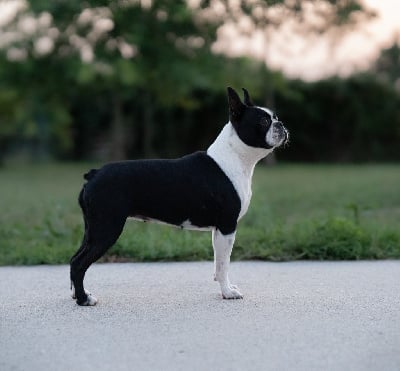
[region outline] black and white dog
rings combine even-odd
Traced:
[[[244,104],[232,88],[228,88],[229,121],[206,152],[197,152],[178,159],[138,160],[113,163],[108,164],[99,169],[93,169],[84,176],[87,181],[79,195],[79,202],[83,212],[85,229],[82,245],[71,259],[70,275],[72,284],[73,296],[79,305],[95,305],[98,300],[83,288],[84,275],[89,266],[103,255],[118,239],[128,217],[144,221],[156,221],[187,229],[211,231],[214,252],[215,272],[214,279],[219,282],[224,299],[240,299],[242,295],[236,286],[232,285],[228,277],[228,269],[238,221],[247,212],[252,194],[251,187],[253,171],[256,163],[288,140],[288,132],[273,112],[268,109],[255,106],[250,99],[248,92],[244,89]]]

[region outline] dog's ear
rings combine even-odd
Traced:
[[[254,106],[254,104],[251,99],[248,92],[245,88],[242,88],[244,95],[244,103],[248,106]]]
[[[246,106],[242,103],[238,95],[235,90],[230,87],[227,88],[228,95],[229,113],[229,117],[230,121],[232,124],[236,124],[240,119],[244,111]]]

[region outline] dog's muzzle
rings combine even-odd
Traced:
[[[276,131],[279,138],[280,138],[281,144],[287,144],[289,140],[289,133],[281,121],[277,121],[273,122],[274,127],[274,131]]]
[[[271,148],[275,148],[287,143],[288,141],[289,135],[287,130],[282,123],[283,122],[277,121],[273,121],[271,124],[266,136],[266,141],[267,145]]]

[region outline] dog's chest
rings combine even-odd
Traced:
[[[251,186],[254,169],[257,162],[269,152],[264,149],[249,147],[241,141],[238,137],[230,123],[228,123],[224,128],[213,144],[207,149],[207,154],[214,159],[232,183],[240,199],[241,205],[241,209],[239,215],[239,219],[247,212],[250,202],[252,194]]]
[[[222,169],[231,181],[234,187],[237,192],[241,202],[241,208],[238,219],[245,215],[249,207],[252,195],[252,176],[254,168],[244,168],[240,166],[236,166],[232,167],[226,166]]]

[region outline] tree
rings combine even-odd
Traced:
[[[393,43],[390,47],[382,50],[380,55],[376,61],[373,68],[380,78],[396,87],[399,91],[400,89],[400,37],[398,37],[398,41]]]
[[[143,138],[142,149],[145,155],[150,156],[154,153],[154,134],[159,125],[155,116],[158,110],[174,106],[190,110],[200,105],[195,92],[199,90],[219,91],[225,87],[220,83],[226,79],[238,79],[239,71],[226,75],[226,59],[212,53],[212,46],[218,35],[218,29],[226,22],[236,22],[243,17],[250,20],[254,27],[264,29],[269,33],[286,19],[294,19],[302,24],[301,29],[314,32],[325,32],[344,28],[368,14],[360,1],[352,0],[335,1],[327,0],[315,2],[294,0],[242,1],[237,3],[226,0],[169,1],[165,0],[90,0],[83,2],[76,0],[45,1],[41,0],[31,0],[4,28],[4,34],[14,34],[14,38],[3,47],[3,60],[14,60],[13,68],[21,71],[25,82],[14,84],[19,72],[12,75],[4,73],[3,78],[23,96],[23,101],[33,102],[29,115],[46,127],[55,124],[48,119],[52,112],[63,112],[64,121],[68,123],[69,102],[82,100],[82,93],[94,99],[99,96],[107,97],[111,127],[111,156],[116,159],[126,157],[128,132],[140,131]],[[44,101],[47,107],[40,106]],[[61,130],[65,136],[68,131]]]

